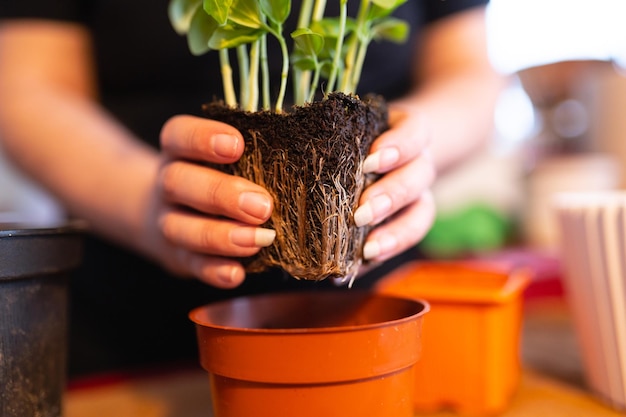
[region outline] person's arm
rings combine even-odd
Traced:
[[[72,215],[86,220],[94,232],[140,252],[182,275],[193,275],[216,286],[231,287],[238,285],[244,278],[243,266],[227,256],[250,256],[270,240],[269,233],[256,227],[266,220],[271,210],[271,199],[264,189],[243,179],[230,177],[205,169],[200,184],[183,181],[190,176],[198,176],[199,166],[183,163],[167,163],[169,159],[185,155],[170,137],[174,136],[188,147],[200,150],[200,158],[219,163],[234,162],[243,151],[243,139],[234,128],[220,123],[199,119],[185,125],[187,130],[165,127],[163,134],[164,149],[172,154],[162,157],[135,137],[97,104],[90,35],[81,25],[40,20],[17,20],[0,24],[0,140],[6,152],[24,172],[46,187],[63,202]],[[195,187],[204,186],[194,204],[216,214],[209,222],[191,218],[196,227],[191,233],[189,227],[179,228],[181,217],[189,220],[189,215],[162,203]],[[243,211],[238,204],[243,198],[247,207],[254,207],[255,201],[261,213],[257,217]],[[230,155],[220,157],[218,150],[226,147]],[[219,221],[225,214],[233,221]]]
[[[41,21],[3,23],[0,30],[0,137],[7,152],[24,170],[59,196],[71,212],[85,218],[98,232],[116,240],[133,246],[142,244],[141,218],[149,197],[149,185],[153,183],[159,162],[156,153],[140,144],[131,134],[116,123],[94,102],[96,93],[90,52],[89,36],[79,25],[48,23]]]
[[[430,25],[424,32],[416,54],[414,92],[395,104],[399,107],[418,112],[427,119],[432,136],[431,149],[439,173],[445,172],[448,168],[453,167],[481,148],[491,137],[494,110],[497,98],[506,84],[506,78],[495,71],[488,57],[485,12],[485,7],[477,7],[440,20]]]
[[[434,217],[435,209],[429,189],[437,175],[453,168],[482,147],[490,137],[496,100],[506,80],[494,71],[488,58],[484,8],[478,7],[435,21],[423,32],[416,51],[414,89],[402,99],[392,103],[392,128],[375,141],[366,162],[367,170],[387,174],[364,191],[356,217],[361,223],[381,224],[369,234],[366,249],[367,256],[374,261],[382,261],[418,243],[427,232]]]
[[[235,161],[241,153],[243,144],[235,129],[204,119],[182,116],[171,119],[162,129],[162,148],[173,160],[166,160],[142,145],[93,102],[89,39],[81,27],[37,23],[5,25],[0,31],[0,97],[15,106],[0,106],[0,136],[12,156],[25,170],[59,196],[74,214],[87,219],[97,232],[135,248],[179,272],[193,275],[215,285],[233,287],[245,278],[241,265],[229,257],[250,255],[271,241],[270,232],[257,228],[270,215],[271,203],[265,190],[244,180],[220,174],[201,165],[187,162],[191,159],[218,162]],[[358,225],[369,224],[379,225],[369,234],[364,257],[376,261],[387,259],[417,243],[427,231],[434,216],[434,206],[429,189],[434,179],[433,161],[425,150],[430,142],[438,169],[452,164],[477,147],[485,138],[497,82],[486,61],[483,38],[472,31],[484,34],[482,15],[473,12],[436,23],[424,37],[419,84],[406,100],[397,103],[392,118],[392,129],[376,140],[364,169],[386,174],[365,190],[354,218]],[[232,155],[218,158],[216,144],[231,143]],[[257,207],[257,213],[245,212],[241,207]],[[179,210],[176,206],[192,207],[197,211]],[[41,114],[36,124],[31,120]],[[216,133],[231,133],[227,137]]]

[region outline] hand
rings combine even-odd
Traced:
[[[258,227],[268,220],[273,209],[272,198],[264,188],[240,177],[232,176],[206,166],[202,162],[231,163],[239,160],[244,148],[243,136],[233,127],[216,121],[190,116],[175,116],[164,125],[161,134],[161,145],[165,159],[160,169],[159,179],[162,201],[158,217],[158,227],[171,247],[171,255],[167,261],[167,268],[182,275],[192,275],[203,281],[218,287],[229,288],[239,285],[245,278],[244,267],[233,257],[245,257],[253,255],[263,247],[271,244],[275,236],[275,231]]]
[[[428,151],[430,135],[427,123],[417,111],[409,108],[401,110],[392,108],[390,115],[390,129],[376,139],[364,164],[364,171],[384,174],[381,178],[366,188],[361,197],[359,207],[356,211],[354,217],[358,226],[369,225],[377,226],[368,235],[364,248],[364,259],[374,262],[382,262],[417,244],[424,236],[432,224],[435,214],[435,206],[430,188],[435,178],[435,167]]]

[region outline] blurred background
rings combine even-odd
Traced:
[[[626,15],[626,0],[492,0],[488,12],[490,52],[494,64],[499,71],[510,75],[510,84],[503,93],[494,116],[493,134],[483,152],[467,162],[457,171],[440,179],[435,189],[439,212],[435,225],[422,244],[425,252],[436,259],[478,254],[500,253],[504,250],[522,246],[549,253],[557,244],[549,209],[551,193],[564,190],[622,188],[626,183],[626,109],[626,26],[619,21]],[[0,221],[24,221],[46,224],[65,215],[53,198],[22,175],[10,164],[0,148]]]
[[[555,252],[558,239],[551,213],[551,197],[555,191],[594,190],[621,188],[626,184],[626,89],[626,27],[621,20],[626,14],[626,3],[622,0],[491,0],[488,11],[488,32],[491,57],[496,69],[511,76],[509,86],[502,94],[494,116],[493,136],[482,153],[453,174],[440,179],[435,189],[439,210],[437,221],[422,245],[431,256],[441,258],[493,253],[501,255],[504,249],[509,255],[521,246],[528,258],[529,250],[548,257]]]
[[[532,284],[525,291],[525,314],[523,355],[524,365],[581,387],[585,386],[580,355],[568,310],[550,304],[550,298],[560,301],[563,291],[556,223],[552,213],[552,195],[561,191],[622,189],[626,187],[626,26],[623,22],[626,11],[626,0],[491,0],[488,10],[488,36],[491,59],[498,70],[510,77],[493,116],[493,129],[483,150],[456,170],[439,178],[434,189],[438,212],[434,225],[420,246],[420,251],[434,259],[478,258],[529,265],[533,271]],[[55,200],[11,165],[0,147],[0,223],[24,222],[46,225],[64,218],[65,213]],[[525,375],[526,392],[530,392],[528,404],[546,405],[547,415],[554,415],[553,408],[563,397],[545,389],[545,380],[535,387]],[[568,386],[567,395],[575,408],[581,406],[581,401]],[[195,394],[201,400],[206,380],[204,373]],[[89,391],[84,391],[88,397],[84,404],[93,409]],[[82,399],[80,391],[73,404],[76,410]],[[132,398],[121,388],[122,399]],[[539,392],[546,392],[543,402],[537,396]],[[139,389],[141,400],[145,400],[145,392]],[[528,301],[534,299],[534,313]],[[564,409],[574,410],[564,401]],[[175,401],[177,396],[170,393],[170,400]],[[185,402],[190,391],[185,387]]]

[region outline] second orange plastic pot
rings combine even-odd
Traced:
[[[518,385],[521,373],[520,346],[523,300],[523,291],[531,280],[529,270],[474,262],[455,262],[417,261],[399,268],[379,282],[377,288],[381,293],[426,299],[432,307],[423,331],[424,339],[421,361],[416,365],[415,408],[419,412],[451,409],[459,414],[473,416],[497,415],[506,409]]]
[[[196,323],[201,364],[209,373],[215,417],[321,417],[413,417],[414,370],[420,352],[422,316],[430,309],[427,303],[411,299],[351,290],[338,292],[291,293],[246,297],[199,307],[190,313],[191,320]]]

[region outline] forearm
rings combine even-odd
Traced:
[[[476,8],[442,20],[432,25],[422,35],[416,55],[414,89],[410,94],[396,104],[421,114],[431,132],[431,150],[439,173],[450,168],[481,148],[491,136],[493,124],[493,113],[496,101],[505,83],[505,78],[495,72],[488,58],[484,8]]]
[[[0,109],[0,135],[7,153],[26,173],[42,184],[58,197],[72,214],[86,220],[96,232],[131,247],[145,249],[143,223],[148,207],[151,190],[155,184],[158,161],[156,152],[140,145],[132,136],[95,104],[82,97],[40,85],[15,85],[2,89],[4,106]]]
[[[157,152],[145,147],[111,117],[97,104],[90,35],[85,29],[79,25],[39,20],[25,20],[0,23],[0,138],[3,147],[12,159],[23,171],[52,192],[73,215],[86,220],[95,232],[129,246],[147,251],[144,221],[149,209],[150,194],[155,185],[158,160]]]
[[[503,82],[491,74],[478,71],[474,73],[465,72],[448,76],[432,81],[413,94],[400,101],[394,103],[394,106],[410,109],[423,115],[423,120],[427,121],[431,136],[430,149],[438,172],[442,173],[453,167],[484,146],[491,137],[493,125],[493,112],[498,94],[502,87]]]

